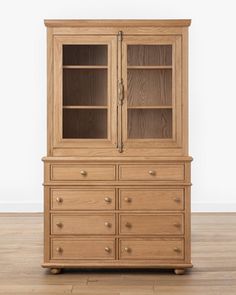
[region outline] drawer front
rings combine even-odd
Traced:
[[[172,164],[154,165],[148,164],[146,165],[120,165],[119,170],[119,179],[122,180],[147,180],[154,181],[152,180],[161,181],[179,181],[184,180],[184,165],[182,164]]]
[[[101,189],[94,190],[72,189],[51,189],[51,209],[54,210],[111,210],[115,209],[115,189],[105,189],[101,190]]]
[[[51,165],[51,180],[60,181],[76,181],[107,180],[115,180],[115,165],[93,165],[71,164],[63,165],[61,164],[55,164]]]
[[[160,214],[120,214],[119,220],[119,224],[120,234],[137,235],[153,235],[157,234],[162,235],[179,235],[184,233],[184,226],[183,215],[181,214],[170,215]]]
[[[173,211],[184,210],[184,189],[121,189],[119,196],[119,209],[124,210],[169,210]]]
[[[115,215],[113,214],[108,215],[108,214],[101,215],[95,214],[91,215],[87,214],[76,215],[52,214],[51,232],[54,234],[83,235],[99,234],[108,235],[115,234]]]
[[[78,259],[115,259],[115,240],[111,240],[89,239],[65,239],[51,239],[51,259],[71,259],[73,260]]]
[[[119,243],[119,257],[122,261],[122,259],[139,259],[143,260],[150,259],[156,260],[173,259],[177,259],[184,260],[184,243],[182,239],[177,240],[171,239],[170,240],[164,239],[121,239]]]

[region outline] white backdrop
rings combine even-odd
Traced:
[[[107,0],[42,0],[38,1],[26,0],[1,0],[0,15],[0,61],[0,150],[1,154],[0,171],[0,211],[42,211],[42,196],[43,166],[40,158],[46,154],[46,32],[43,22],[44,18],[97,18],[101,19],[124,18],[148,19],[169,18],[192,18],[192,25],[190,29],[190,59],[189,63],[190,89],[190,153],[194,158],[192,169],[192,203],[193,211],[236,211],[236,192],[235,188],[236,176],[236,96],[235,92],[236,80],[236,59],[235,16],[234,1],[200,0],[147,0],[143,1],[135,0],[121,0],[117,1]]]

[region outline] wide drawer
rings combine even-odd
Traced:
[[[176,211],[184,209],[184,189],[120,189],[119,198],[119,209],[124,210],[167,210]]]
[[[122,180],[148,180],[152,181],[156,180],[161,181],[179,181],[184,180],[184,165],[182,164],[161,164],[155,165],[147,164],[145,165],[120,165],[119,170],[119,179]]]
[[[88,235],[95,234],[93,235],[99,234],[108,235],[115,234],[115,214],[102,214],[104,215],[96,214],[76,214],[78,215],[72,214],[69,215],[65,214],[52,214],[51,221],[51,230],[52,234],[58,234],[77,235],[75,234],[82,235]]]
[[[51,240],[51,259],[73,259],[71,260],[80,259],[115,259],[115,240],[109,239],[73,239],[55,238]]]
[[[164,235],[179,235],[184,233],[184,223],[182,214],[120,214],[119,219],[119,224],[120,234],[137,235],[157,235],[155,234]]]
[[[51,209],[54,210],[110,210],[115,209],[115,189],[102,189],[104,190],[98,189],[94,190],[76,189],[51,189]]]
[[[58,181],[76,181],[107,180],[115,180],[115,165],[94,165],[72,164],[52,164],[51,167],[51,180]]]
[[[182,239],[152,239],[121,239],[119,242],[119,259],[139,259],[144,260],[149,259],[158,260],[179,259],[184,260],[184,243]]]

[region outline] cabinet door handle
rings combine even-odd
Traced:
[[[57,247],[56,250],[59,254],[60,253],[64,251],[63,250],[61,247]]]
[[[57,227],[62,228],[63,226],[64,225],[60,222],[57,222],[56,225]]]
[[[153,176],[157,173],[153,170],[149,170],[148,173]]]
[[[173,250],[176,252],[181,252],[181,250],[177,247],[176,246]]]
[[[87,174],[87,172],[83,170],[81,170],[80,173],[81,175],[86,176]]]
[[[111,227],[111,223],[107,222],[106,222],[103,224],[107,227]]]
[[[131,202],[133,200],[129,197],[125,197],[124,200],[126,202]]]
[[[125,247],[124,250],[126,252],[131,252],[131,248],[127,247]]]
[[[180,198],[176,197],[174,199],[175,202],[180,202]]]
[[[181,224],[179,223],[175,223],[173,224],[175,227],[179,227],[177,228],[181,227]]]
[[[130,222],[126,222],[125,225],[125,227],[130,228],[132,227],[132,224]]]

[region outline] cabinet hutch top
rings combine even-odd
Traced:
[[[191,19],[172,19],[138,20],[123,20],[125,19],[117,20],[119,19],[113,20],[73,20],[62,20],[64,19],[58,20],[53,20],[49,19],[44,21],[46,27],[52,27],[99,27],[122,27],[120,26],[129,27],[134,27],[138,26],[147,27],[186,27],[190,26],[191,22]]]

